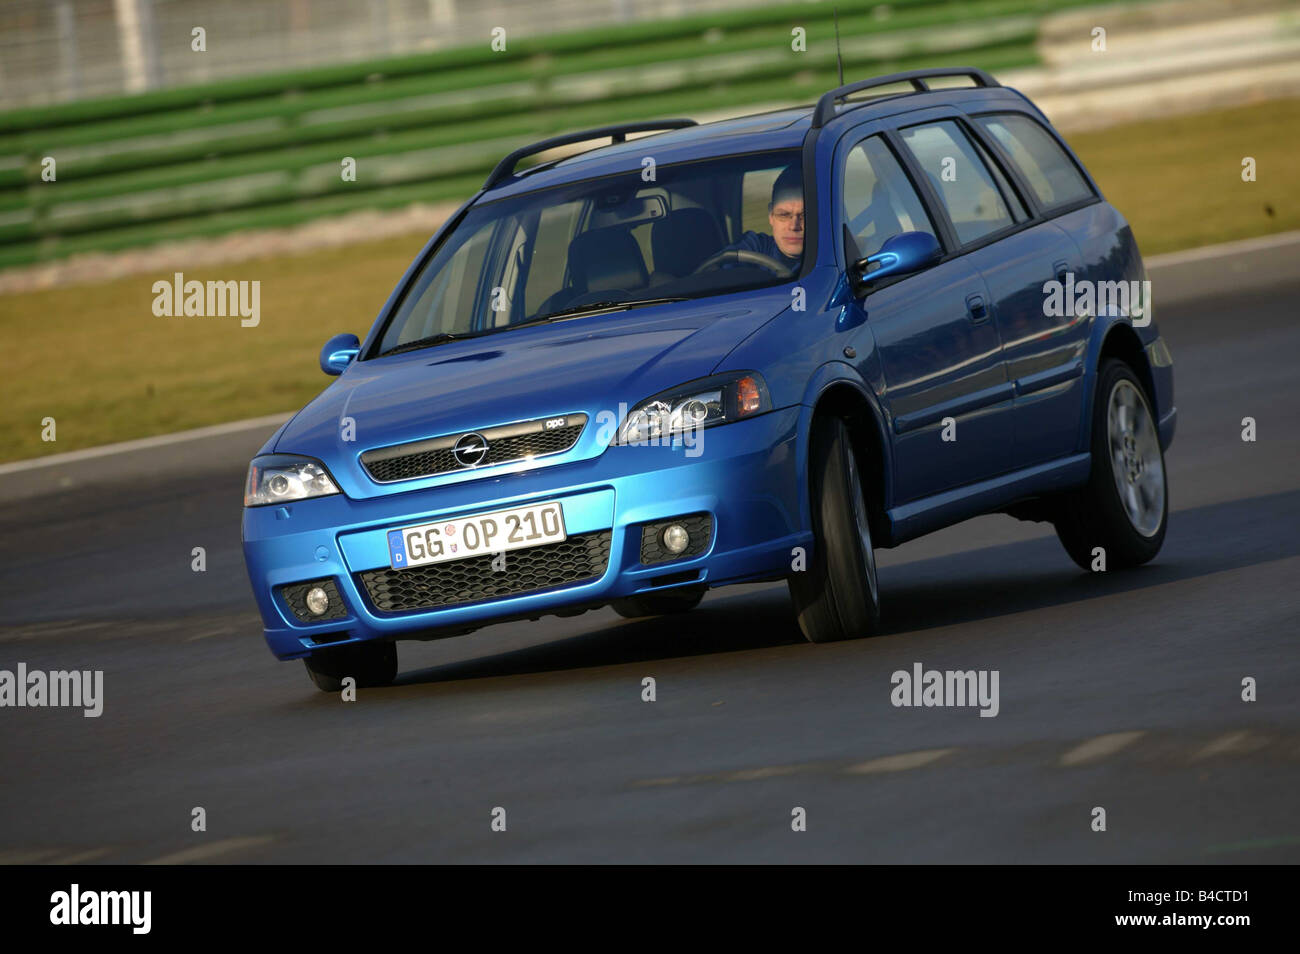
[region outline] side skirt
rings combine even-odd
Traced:
[[[890,544],[895,545],[975,516],[1000,510],[1024,498],[1070,490],[1086,483],[1089,475],[1091,454],[1081,453],[920,499],[887,511],[892,530]]]

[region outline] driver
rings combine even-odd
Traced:
[[[797,272],[800,267],[804,244],[805,225],[803,187],[799,168],[791,164],[780,173],[773,186],[768,215],[772,234],[750,231],[744,233],[740,239],[724,250],[745,249],[763,254],[786,266],[792,272]]]

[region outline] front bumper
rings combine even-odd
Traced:
[[[243,535],[246,564],[271,651],[282,660],[301,657],[320,647],[382,638],[424,638],[455,634],[505,619],[537,617],[675,585],[713,585],[777,578],[789,571],[794,546],[810,547],[812,532],[802,526],[797,436],[801,408],[797,406],[705,431],[693,457],[682,447],[616,446],[593,458],[492,477],[361,500],[336,495],[284,505],[244,509]],[[549,500],[561,500],[569,537],[609,530],[609,559],[598,579],[430,610],[387,613],[375,608],[361,574],[389,567],[388,530]],[[712,516],[712,537],[700,555],[648,566],[642,563],[642,524],[700,512]],[[346,608],[342,616],[311,623],[300,622],[279,588],[311,580],[332,580]],[[510,573],[511,552],[506,552],[506,573]]]

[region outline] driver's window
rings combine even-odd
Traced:
[[[896,158],[879,136],[872,136],[855,145],[846,158],[841,192],[843,219],[855,240],[859,257],[864,257],[877,253],[888,238],[903,231],[926,231],[934,234],[934,230],[920,200]]]

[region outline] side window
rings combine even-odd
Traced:
[[[1015,223],[1006,202],[995,184],[988,168],[962,130],[952,120],[900,129],[900,134],[944,204],[962,246]]]
[[[984,145],[977,140],[972,140],[978,152],[986,167],[991,171],[1000,192],[1010,207],[1014,220],[1018,223],[1028,220],[1030,216],[1024,204],[1006,177],[1001,168],[988,151]]]
[[[854,146],[845,161],[842,197],[843,220],[854,237],[859,258],[875,254],[889,237],[904,231],[927,231],[934,235],[934,228],[909,180],[897,160],[879,136],[871,136]]]
[[[1039,123],[1029,117],[1014,113],[980,117],[978,120],[1003,148],[1023,174],[1040,202],[1046,209],[1093,196],[1092,191],[1074,164],[1057,142]]]
[[[769,232],[770,228],[768,221],[768,206],[774,184],[782,168],[773,168],[746,172],[742,179],[742,201],[740,230],[742,234],[748,231]]]

